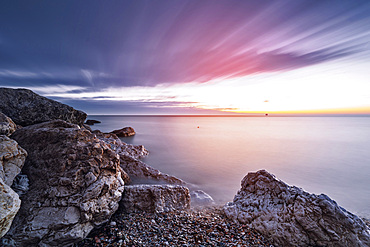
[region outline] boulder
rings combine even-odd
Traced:
[[[124,195],[120,203],[121,210],[127,213],[140,212],[167,212],[179,210],[185,210],[190,208],[190,197],[188,188],[178,185],[130,185],[125,187]]]
[[[253,173],[248,173],[242,180],[240,189],[232,202],[225,205],[224,210],[226,216],[250,227],[255,229],[265,236],[270,238],[277,246],[370,246],[370,239],[369,230],[361,219],[337,205],[337,203],[324,194],[318,195],[308,193],[294,186],[290,186],[279,180],[273,175],[264,170]]]
[[[142,145],[137,145],[127,144],[121,141],[115,134],[111,133],[104,133],[98,130],[93,131],[93,132],[99,139],[104,141],[109,144],[112,150],[121,155],[126,155],[131,157],[137,159],[143,158],[149,154],[148,150]]]
[[[87,117],[86,113],[82,112],[64,104],[58,102],[41,96],[27,89],[22,89],[0,88],[0,112],[2,112],[12,119],[17,125],[26,126],[48,121],[59,119],[75,124],[82,125]]]
[[[0,177],[3,181],[3,182],[9,186],[11,186],[15,177],[19,174],[24,164],[27,154],[25,150],[19,146],[17,142],[4,135],[0,135]]]
[[[191,205],[194,206],[204,206],[211,205],[215,203],[212,197],[208,194],[201,190],[190,191],[191,201]]]
[[[136,134],[133,128],[131,127],[124,127],[124,128],[117,130],[112,131],[111,133],[115,134],[119,137],[127,137],[132,136]]]
[[[90,125],[94,125],[96,123],[101,123],[101,122],[97,120],[93,120],[87,119],[89,120],[86,120],[85,124]]]
[[[22,198],[22,205],[9,231],[4,237],[10,242],[14,241],[17,246],[68,246],[85,238],[92,229],[108,221],[110,217],[117,209],[124,187],[124,183],[121,177],[121,169],[119,165],[119,156],[104,142],[98,139],[89,131],[76,125],[60,120],[56,120],[22,128],[13,133],[12,137],[23,147],[27,150],[28,156],[22,172],[28,176],[30,185],[29,191]]]
[[[17,128],[16,124],[12,121],[12,119],[8,117],[4,114],[1,111],[0,114],[0,135],[3,135],[10,136]]]
[[[17,213],[20,207],[21,203],[21,202],[17,193],[15,193],[0,177],[0,238],[2,238],[8,231],[11,225],[13,220]]]

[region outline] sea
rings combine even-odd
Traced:
[[[370,218],[370,117],[274,117],[186,116],[113,116],[91,115],[88,119],[100,120],[101,124],[96,124],[91,128],[107,132],[129,126],[135,129],[137,135],[120,139],[125,142],[131,144],[143,144],[149,151],[149,156],[142,161],[163,172],[180,178],[211,195],[217,203],[222,204],[232,200],[240,187],[241,180],[248,173],[264,169],[290,185],[294,185],[303,189],[308,192],[318,194],[326,194],[344,208],[351,212],[363,217]]]

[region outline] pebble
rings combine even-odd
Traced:
[[[127,214],[123,212],[118,212],[112,217],[111,221],[102,228],[93,230],[86,239],[74,245],[74,247],[79,247],[96,246],[100,247],[115,246],[204,246],[241,246],[246,247],[250,246],[257,247],[274,247],[271,243],[260,234],[244,225],[230,221],[224,216],[220,207],[215,206],[209,207],[194,208],[188,211],[184,211],[161,213],[133,213]]]

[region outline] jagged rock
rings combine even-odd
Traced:
[[[191,201],[191,203],[192,205],[201,206],[211,205],[215,203],[212,197],[208,194],[201,190],[190,191]]]
[[[253,173],[248,173],[243,179],[241,183],[242,186],[232,202],[225,205],[224,212],[228,217],[257,230],[263,235],[270,238],[276,245],[281,246],[370,246],[370,239],[369,230],[361,219],[342,208],[337,205],[337,203],[324,194],[318,195],[308,193],[294,186],[290,186],[279,180],[273,175],[264,170]]]
[[[178,210],[184,210],[189,209],[190,205],[190,197],[188,188],[178,185],[130,185],[125,187],[125,189],[123,197],[120,203],[120,206],[122,210],[128,213],[135,212],[168,212]]]
[[[121,155],[126,155],[131,157],[137,159],[143,158],[149,154],[148,150],[142,145],[137,145],[127,144],[121,141],[115,134],[111,133],[104,133],[98,130],[93,131],[93,132],[99,139],[104,141],[109,144],[112,150]]]
[[[4,135],[0,135],[0,178],[9,186],[11,186],[15,177],[19,174],[24,164],[27,154],[25,150],[19,146],[17,142]]]
[[[97,120],[93,120],[87,119],[89,120],[86,120],[85,124],[90,125],[94,125],[96,123],[101,123],[101,122]]]
[[[28,176],[30,183],[29,191],[22,198],[22,205],[9,231],[4,237],[9,241],[14,241],[17,246],[67,246],[84,238],[93,228],[109,220],[110,216],[118,209],[118,204],[124,188],[124,182],[122,181],[118,155],[104,142],[99,140],[91,132],[76,125],[60,120],[56,120],[49,122],[43,123],[22,128],[13,133],[12,137],[26,149],[29,155],[22,172]]]
[[[21,202],[18,195],[0,178],[0,238],[2,238],[8,231],[12,223],[12,222],[20,207]]]
[[[133,128],[131,127],[124,127],[124,128],[117,130],[112,131],[111,133],[115,134],[119,137],[127,137],[135,135],[135,132]]]
[[[169,175],[163,173],[139,160],[127,155],[120,155],[120,164],[122,168],[128,175],[134,184],[172,184],[185,185],[186,183],[182,180],[174,176]]]
[[[4,114],[1,111],[0,114],[0,135],[3,135],[10,136],[17,128],[16,124],[12,121],[12,119],[8,117]]]
[[[22,89],[0,88],[0,112],[2,112],[12,119],[18,125],[26,126],[57,119],[64,120],[71,123],[82,125],[87,117],[86,113],[82,112],[64,104],[58,102],[41,96],[27,89]]]

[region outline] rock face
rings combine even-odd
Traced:
[[[41,96],[27,89],[20,89],[0,88],[0,112],[2,112],[12,119],[17,124],[24,126],[26,126],[39,123],[57,119],[61,119],[71,123],[82,125],[87,117],[86,113],[76,110],[69,106]]]
[[[18,195],[0,178],[0,238],[2,238],[8,231],[20,207],[21,202]]]
[[[254,173],[249,173],[242,179],[242,186],[235,197],[232,203],[225,204],[224,211],[227,216],[257,230],[263,235],[270,238],[277,246],[370,246],[370,239],[369,230],[361,219],[342,208],[337,205],[337,203],[324,194],[318,195],[308,193],[297,187],[290,186],[279,180],[265,170],[261,170]]]
[[[126,155],[136,159],[139,159],[144,157],[148,155],[149,153],[147,149],[145,149],[143,145],[135,145],[127,144],[121,141],[117,136],[117,135],[110,133],[104,133],[98,130],[93,131],[93,132],[99,139],[104,141],[109,144],[112,150],[121,155]]]
[[[119,137],[126,137],[135,135],[135,132],[133,128],[131,127],[124,127],[124,128],[117,130],[112,131],[111,133],[115,134]]]
[[[119,156],[104,142],[99,140],[91,132],[76,125],[60,120],[56,120],[49,122],[43,123],[22,128],[16,131],[12,136],[29,154],[22,172],[28,176],[30,183],[30,189],[22,198],[22,205],[9,231],[4,238],[15,242],[16,246],[67,246],[84,238],[94,227],[106,222],[117,209],[124,188],[124,184],[121,177],[121,169],[119,165]]]
[[[192,205],[198,206],[202,206],[211,205],[215,203],[212,197],[208,194],[201,190],[190,191],[191,201],[191,205],[194,206]]]
[[[19,174],[24,164],[27,154],[25,150],[19,146],[17,142],[3,135],[0,135],[0,178],[9,186],[11,186],[15,177]]]
[[[96,123],[101,123],[101,122],[97,120],[93,120],[87,119],[89,120],[86,120],[85,124],[90,125],[94,125]]]
[[[0,135],[4,135],[9,136],[15,131],[17,127],[15,123],[11,119],[1,112],[0,113]]]
[[[4,135],[0,135],[0,238],[4,236],[11,226],[12,222],[20,207],[21,202],[18,195],[10,187],[13,183],[14,178],[16,177],[21,170],[24,164],[27,154],[25,150],[18,146],[17,142],[11,139]]]
[[[124,195],[120,203],[122,210],[128,213],[137,212],[168,212],[178,210],[184,210],[189,209],[190,205],[190,197],[188,188],[178,185],[130,185],[125,187]]]

